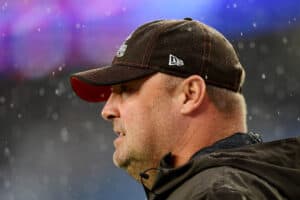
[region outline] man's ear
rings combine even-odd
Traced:
[[[197,75],[192,75],[184,80],[182,83],[181,94],[181,101],[182,99],[181,106],[181,113],[184,114],[188,114],[194,111],[199,108],[199,107],[203,102],[206,91],[206,86],[205,82],[203,78]]]

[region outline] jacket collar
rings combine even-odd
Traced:
[[[214,152],[218,150],[224,149],[228,149],[241,147],[247,145],[259,143],[263,142],[259,134],[251,132],[250,132],[245,134],[243,133],[237,133],[224,139],[218,141],[212,145],[208,147],[202,149],[194,154],[191,158],[192,159],[193,159],[202,155]]]
[[[189,162],[188,162],[182,166],[175,168],[173,166],[173,156],[171,152],[167,154],[163,157],[157,170],[159,171],[158,175],[154,184],[152,190],[148,190],[148,189],[144,187],[148,198],[149,199],[163,198],[164,195],[169,193],[167,191],[171,190],[179,185],[191,176],[197,171],[197,166],[193,165],[194,161],[200,157],[213,152],[224,149],[229,149],[236,148],[252,144],[261,143],[262,141],[261,137],[255,133],[250,132],[248,133],[236,133],[224,139],[218,141],[212,145],[201,149],[192,156]]]

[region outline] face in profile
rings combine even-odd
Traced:
[[[103,118],[112,122],[114,131],[117,135],[117,137],[114,141],[115,151],[113,155],[113,160],[115,165],[122,168],[128,168],[136,166],[158,163],[160,159],[165,153],[167,147],[170,143],[170,139],[167,135],[171,132],[170,127],[174,126],[170,117],[172,102],[169,94],[165,91],[164,82],[166,79],[164,74],[158,73],[149,77],[137,80],[131,81],[121,84],[112,86],[112,92],[102,111]]]

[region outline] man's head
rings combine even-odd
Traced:
[[[77,73],[71,76],[71,81],[74,91],[82,98],[88,101],[97,102],[107,100],[110,94],[110,86],[145,77],[155,73],[160,72],[178,77],[185,78],[195,74],[201,76],[207,84],[227,89],[235,92],[239,92],[243,83],[244,71],[232,46],[228,40],[220,33],[214,29],[204,24],[189,18],[182,20],[160,20],[147,23],[141,26],[128,36],[119,49],[113,60],[111,65]]]
[[[159,20],[142,25],[127,38],[118,51],[111,65],[74,74],[71,78],[72,87],[78,96],[85,100],[94,102],[107,101],[102,111],[102,116],[113,123],[114,130],[119,136],[114,142],[116,150],[113,157],[115,165],[126,169],[131,175],[138,179],[138,173],[150,167],[156,167],[162,156],[171,151],[176,157],[174,165],[182,164],[196,151],[236,131],[244,131],[246,128],[244,119],[246,110],[243,96],[240,93],[244,78],[244,71],[232,46],[225,37],[214,29],[202,23],[187,18],[183,20]]]

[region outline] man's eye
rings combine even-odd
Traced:
[[[134,91],[133,87],[132,87],[125,85],[120,85],[119,89],[119,93],[130,93]]]
[[[128,91],[128,87],[124,85],[121,85],[120,88],[120,93],[127,92]]]
[[[134,87],[133,87],[126,85],[118,85],[117,87],[113,87],[112,90],[112,92],[120,94],[125,93],[131,93],[135,91]]]

